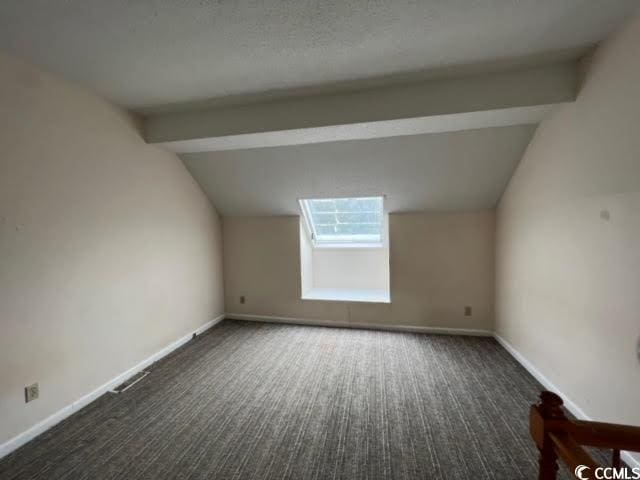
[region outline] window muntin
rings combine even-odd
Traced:
[[[313,241],[314,245],[355,245],[360,244],[368,246],[380,246],[383,242],[383,197],[353,197],[351,198],[314,199],[306,199],[300,200],[302,210]]]

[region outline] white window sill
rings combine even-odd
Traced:
[[[386,245],[379,243],[365,244],[367,243],[313,243],[312,246],[315,249],[324,249],[347,250],[367,250],[378,249],[378,250],[386,248]]]
[[[350,302],[388,303],[391,303],[389,292],[385,290],[371,289],[341,289],[315,288],[302,293],[302,300],[309,300],[339,301]]]

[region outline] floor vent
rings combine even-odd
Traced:
[[[110,391],[112,393],[123,393],[141,380],[145,377],[151,372],[148,371],[141,371],[131,377]]]

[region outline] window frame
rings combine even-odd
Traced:
[[[316,249],[380,249],[388,247],[388,216],[385,209],[385,195],[363,195],[361,196],[323,197],[315,197],[299,198],[298,203],[301,214],[304,220],[305,229],[312,247]],[[307,201],[314,200],[326,200],[345,199],[348,198],[380,198],[382,201],[382,221],[381,225],[380,242],[336,241],[338,242],[317,241],[314,227],[311,220],[311,212],[309,211]]]

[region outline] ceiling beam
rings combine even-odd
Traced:
[[[326,94],[277,100],[267,102],[212,108],[182,112],[151,114],[144,119],[145,140],[178,153],[187,153],[264,147],[419,134],[513,125],[538,123],[552,106],[575,100],[577,86],[577,70],[574,61],[542,67],[515,71],[501,72],[450,79],[437,79],[406,85],[397,85],[345,93]]]

